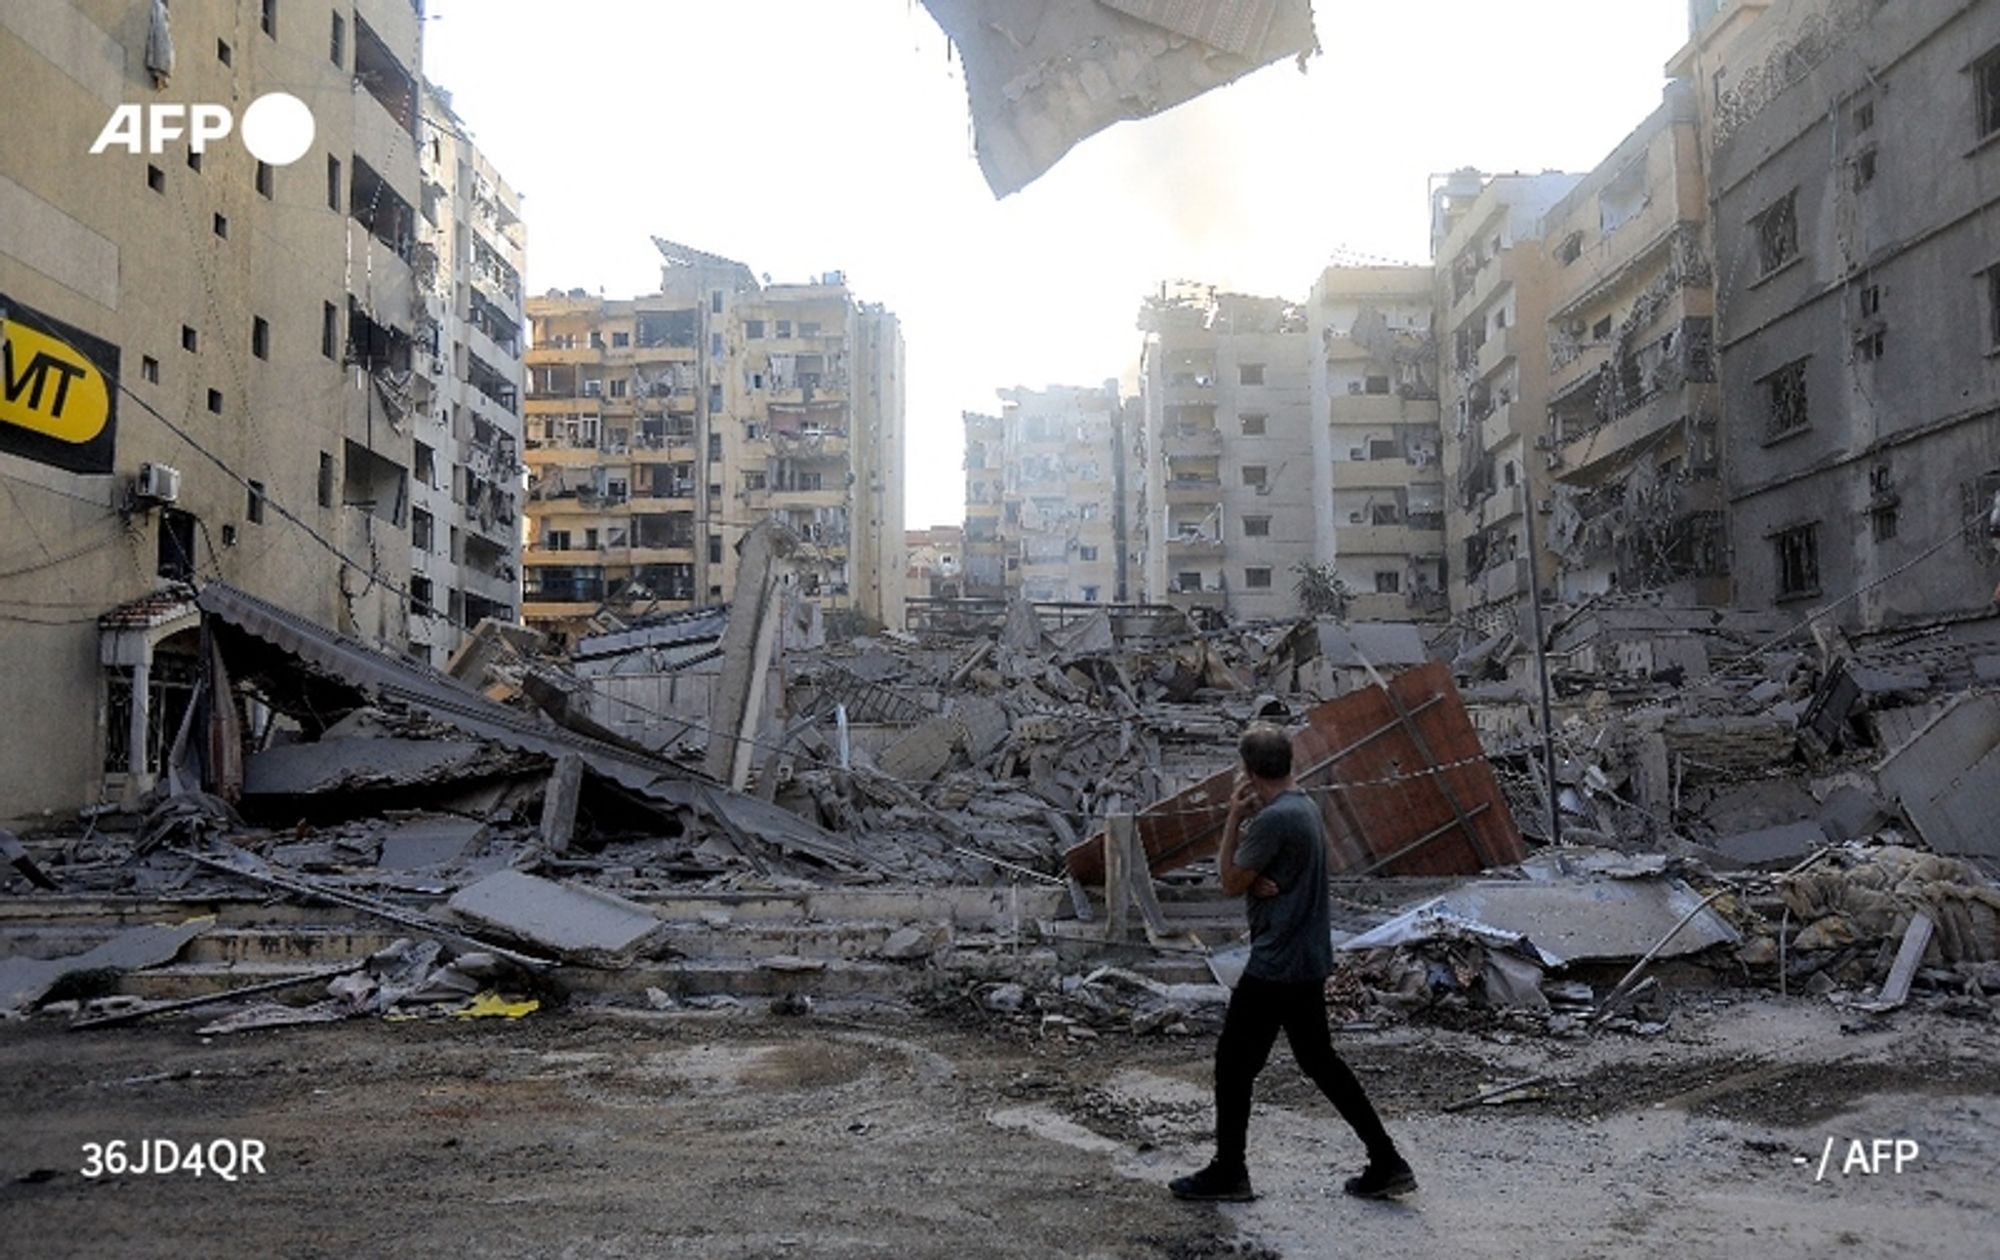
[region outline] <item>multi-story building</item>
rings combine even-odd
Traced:
[[[578,631],[602,608],[671,610],[727,601],[734,588],[737,542],[765,518],[785,523],[804,544],[790,559],[800,592],[827,613],[852,613],[877,624],[900,626],[903,619],[903,345],[897,319],[879,306],[856,304],[839,272],[809,283],[761,286],[743,263],[658,240],[665,261],[659,293],[624,301],[556,291],[526,304],[533,327],[525,455],[529,476],[526,619],[563,634]]]
[[[934,526],[927,529],[906,530],[905,542],[908,559],[906,574],[907,598],[955,599],[963,596],[965,530],[960,526]]]
[[[411,476],[418,423],[435,389],[417,264],[422,190],[421,4],[411,0],[346,0],[332,7],[186,0],[168,8],[111,0],[48,0],[0,6],[0,114],[15,121],[0,152],[0,315],[9,393],[0,414],[0,655],[12,720],[0,728],[0,818],[144,791],[192,698],[200,662],[196,612],[168,583],[217,577],[342,633],[399,650],[410,641]],[[162,147],[116,144],[90,152],[118,108],[251,102],[278,90],[299,98],[314,117],[310,148],[289,164],[265,164],[234,133],[201,147],[145,129]]]
[[[1541,242],[1541,217],[1578,183],[1580,176],[1555,173],[1491,176],[1465,169],[1448,176],[1433,192],[1432,238],[1440,318],[1441,391],[1451,612],[1487,629],[1510,623],[1530,589],[1529,513],[1550,498],[1551,475],[1547,448],[1549,257]],[[1554,565],[1542,537],[1539,570],[1545,585]]]
[[[2000,251],[1990,225],[2000,193],[2000,6],[1780,0],[1767,6],[1731,5],[1712,15],[1674,64],[1710,108],[1708,168],[1712,203],[1734,598],[1739,607],[1808,610],[1828,604],[1849,628],[1873,628],[1989,613],[2000,562],[1987,522],[2000,482]]]
[[[472,142],[445,91],[426,83],[420,160],[423,183],[415,265],[424,308],[416,316],[419,397],[413,410],[410,473],[410,650],[441,665],[467,631],[485,618],[516,621],[520,599],[522,465],[520,399],[524,383],[522,282],[525,246],[518,196]]]
[[[1548,463],[1555,480],[1545,534],[1557,568],[1545,581],[1571,602],[1610,592],[1646,592],[1678,606],[1727,603],[1727,543],[1719,472],[1720,412],[1713,339],[1714,293],[1696,105],[1691,84],[1670,83],[1662,105],[1547,214],[1542,235],[1550,266]]]
[[[964,594],[969,597],[996,598],[1006,595],[1008,583],[1007,549],[1002,536],[1002,520],[1006,495],[1006,457],[1005,426],[999,417],[966,411],[963,415],[966,485],[966,507],[964,549]]]
[[[1148,513],[1145,586],[1151,598],[1251,621],[1295,616],[1301,608],[1296,587],[1303,566],[1316,561],[1317,493],[1311,354],[1305,312],[1282,299],[1218,293],[1206,286],[1165,287],[1142,305],[1141,391],[1144,400],[1147,491],[1158,496]]]
[[[1150,587],[1147,568],[1152,526],[1151,506],[1158,497],[1147,476],[1149,465],[1145,399],[1135,394],[1123,398],[1117,422],[1114,473],[1117,499],[1114,508],[1114,533],[1119,546],[1115,576],[1115,599],[1122,603],[1145,603],[1158,601],[1159,593]]]
[[[1306,311],[1314,357],[1311,381],[1316,554],[1329,560],[1347,596],[1346,617],[1355,620],[1406,620],[1435,618],[1445,613],[1444,495],[1436,353],[1432,330],[1434,278],[1430,267],[1327,267],[1315,284]]]
[[[1098,389],[1054,386],[1038,391],[1025,388],[1001,389],[1005,459],[1001,535],[1008,587],[1035,602],[1109,602],[1115,593],[1119,546],[1116,534],[1118,431],[1123,409],[1114,383]]]

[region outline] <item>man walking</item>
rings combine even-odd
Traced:
[[[1209,1166],[1169,1183],[1177,1199],[1242,1202],[1254,1198],[1245,1161],[1252,1088],[1282,1027],[1300,1069],[1318,1086],[1365,1144],[1369,1162],[1362,1173],[1346,1180],[1345,1191],[1361,1197],[1384,1198],[1414,1191],[1417,1183],[1355,1076],[1330,1044],[1323,985],[1332,968],[1325,837],[1319,809],[1293,783],[1291,741],[1282,730],[1262,725],[1249,729],[1238,745],[1243,766],[1230,805],[1217,864],[1224,891],[1245,896],[1252,941],[1251,956],[1231,999],[1217,1048],[1215,1074],[1217,1152]]]

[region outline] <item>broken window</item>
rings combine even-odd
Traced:
[[[432,579],[420,574],[412,574],[409,585],[411,611],[414,616],[429,617],[434,615],[434,585]]]
[[[1393,571],[1377,571],[1374,575],[1374,589],[1377,594],[1395,595],[1401,593],[1401,573]]]
[[[1242,519],[1244,537],[1268,537],[1270,533],[1271,520],[1270,516],[1247,516]]]
[[[1869,186],[1875,179],[1877,150],[1871,147],[1854,156],[1853,162],[1853,186],[1858,191]]]
[[[1776,554],[1780,597],[1810,596],[1819,593],[1820,581],[1817,550],[1817,524],[1808,524],[1785,530],[1774,536],[1773,543]]]
[[[759,319],[745,320],[745,337],[749,340],[759,340],[764,338],[765,332],[765,325],[763,320]]]
[[[317,482],[317,501],[320,507],[329,508],[333,506],[335,489],[335,467],[333,457],[322,451],[319,455]]]
[[[1390,378],[1385,375],[1371,375],[1365,378],[1364,392],[1369,395],[1383,396],[1390,393]]]
[[[1862,333],[1856,340],[1856,357],[1864,362],[1872,362],[1881,359],[1885,345],[1885,331],[1878,327]]]
[[[177,581],[190,581],[195,573],[197,519],[192,514],[171,508],[161,510],[157,538],[156,572],[161,577]]]
[[[1982,139],[2000,131],[2000,49],[1988,54],[1975,65],[1977,136]]]
[[[1853,107],[1851,115],[1851,130],[1857,133],[1867,131],[1873,127],[1875,119],[1875,107],[1872,99],[1863,99]]]
[[[1245,576],[1245,586],[1249,589],[1269,589],[1272,585],[1272,569],[1268,567],[1248,567],[1244,570]]]
[[[1898,508],[1894,503],[1874,508],[1870,513],[1872,539],[1878,543],[1893,539],[1897,533],[1898,519]]]
[[[1797,258],[1799,251],[1795,189],[1767,208],[1754,222],[1758,243],[1762,273],[1768,275]]]
[[[359,85],[378,101],[403,130],[415,136],[418,115],[415,79],[368,23],[357,16],[355,20],[355,57],[354,76]]]
[[[1987,295],[1989,344],[2000,347],[2000,266],[1996,266],[1984,273]]]
[[[1613,317],[1607,314],[1594,324],[1591,329],[1591,336],[1592,340],[1601,342],[1609,339],[1611,335],[1613,326]]]
[[[1809,424],[1806,378],[1807,360],[1799,360],[1780,369],[1763,381],[1769,393],[1769,411],[1767,415],[1766,438],[1773,439],[1805,429]]]
[[[1582,244],[1582,231],[1569,233],[1558,245],[1555,252],[1556,259],[1562,265],[1566,266],[1574,262],[1580,257]]]
[[[430,554],[435,548],[435,523],[431,513],[421,508],[413,508],[411,518],[412,546],[417,550]]]
[[[1599,195],[1600,229],[1602,234],[1609,235],[1643,212],[1649,201],[1647,187],[1645,158],[1641,156],[1628,164],[1607,184]]]
[[[246,506],[246,519],[251,523],[262,523],[264,519],[264,508],[266,499],[265,486],[263,482],[253,479],[246,482],[248,494]]]

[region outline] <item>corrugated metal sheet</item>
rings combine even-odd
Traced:
[[[1388,688],[1372,687],[1336,698],[1309,711],[1303,728],[1293,736],[1295,779],[1317,800],[1327,827],[1330,872],[1445,876],[1518,863],[1526,849],[1445,664],[1434,662],[1391,678]],[[1154,872],[1174,869],[1212,854],[1219,845],[1236,770],[1233,765],[1183,793],[1149,807],[1137,816],[1137,831]],[[1101,832],[1066,853],[1068,872],[1087,884],[1104,878]]]

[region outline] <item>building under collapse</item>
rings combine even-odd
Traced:
[[[22,120],[0,160],[0,316],[9,390],[1,420],[0,669],[9,679],[9,722],[0,733],[0,799],[18,815],[142,794],[161,772],[194,692],[202,642],[184,581],[224,579],[312,622],[385,649],[442,658],[480,614],[512,615],[516,544],[511,464],[520,379],[509,330],[517,323],[522,237],[511,194],[421,80],[422,6],[409,0],[355,0],[330,10],[198,0],[156,5],[56,0],[0,8],[0,112]],[[278,89],[305,101],[315,124],[310,149],[282,167],[260,162],[239,139],[90,150],[117,105],[250,101]]]
[[[1434,188],[1432,238],[1436,266],[1440,341],[1451,612],[1492,629],[1511,618],[1531,591],[1528,513],[1549,500],[1551,479],[1547,410],[1548,358],[1545,341],[1550,259],[1542,246],[1542,216],[1578,183],[1578,176],[1563,174],[1485,176],[1465,169]],[[1544,578],[1553,568],[1546,550],[1536,560]]]
[[[659,292],[623,301],[558,290],[527,302],[533,329],[525,447],[530,533],[524,600],[526,620],[540,628],[575,634],[607,605],[627,614],[726,602],[735,588],[736,545],[759,520],[776,519],[805,544],[793,561],[800,589],[826,613],[850,612],[879,625],[900,626],[903,614],[903,345],[897,318],[877,305],[858,303],[837,271],[803,284],[762,285],[742,263],[659,239],[664,262]]]
[[[1610,592],[1649,592],[1682,606],[1725,605],[1728,599],[1726,532],[1719,475],[1720,411],[1714,349],[1714,299],[1706,191],[1699,155],[1698,116],[1691,84],[1670,83],[1662,105],[1548,214],[1543,234],[1551,273],[1547,322],[1550,429],[1546,446],[1554,483],[1546,531],[1558,567],[1547,583],[1567,602]]]

